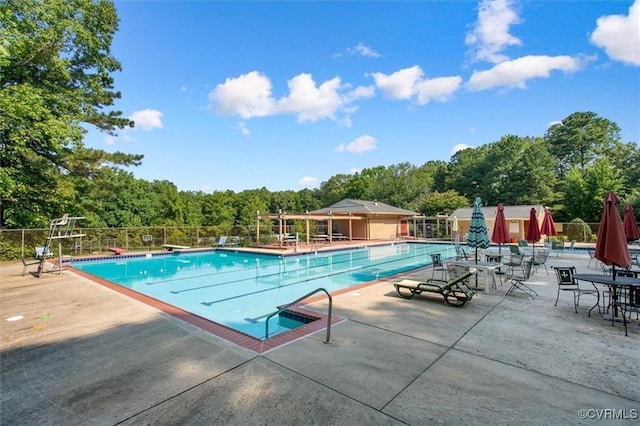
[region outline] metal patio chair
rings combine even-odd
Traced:
[[[524,254],[511,254],[509,258],[506,262],[503,262],[503,265],[507,266],[507,275],[514,275],[514,268],[520,268],[524,274],[524,269],[523,265],[524,261]]]
[[[587,267],[590,268],[591,262],[594,261],[595,261],[595,265],[597,268],[599,260],[595,258],[595,250],[591,249],[588,249],[587,251],[589,255],[589,262]]]
[[[545,250],[539,250],[541,251],[536,251],[533,253],[532,260],[535,271],[537,271],[538,267],[540,266],[544,266],[547,276],[549,275],[548,270],[546,266],[546,262],[549,255],[549,252]]]
[[[590,316],[591,312],[596,306],[600,307],[600,295],[598,290],[594,283],[587,287],[581,287],[579,280],[575,279],[574,276],[576,272],[576,268],[572,266],[560,267],[552,266],[556,274],[558,286],[557,293],[557,297],[554,306],[557,306],[559,298],[560,292],[564,291],[572,293],[574,302],[574,309],[577,314],[580,298],[581,295],[591,295],[596,297],[596,304],[588,311],[588,316]]]
[[[438,271],[442,274],[440,279],[446,280],[447,276],[447,270],[442,260],[442,253],[436,253],[430,254],[432,261],[432,275],[431,279],[434,279],[435,272]]]
[[[486,254],[485,257],[485,261],[487,262],[494,263],[498,263],[502,264],[502,256],[500,255]],[[503,284],[502,275],[504,274],[499,267],[497,269],[493,271],[494,276],[498,275],[501,287]]]
[[[525,294],[533,299],[538,295],[537,292],[527,285],[526,282],[530,279],[533,266],[533,260],[528,260],[525,265],[523,275],[508,274],[504,281],[510,281],[512,286],[507,290],[506,295],[510,295],[514,292],[518,291]]]

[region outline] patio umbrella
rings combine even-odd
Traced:
[[[504,207],[502,203],[498,203],[494,226],[492,232],[491,241],[499,245],[499,253],[501,253],[501,244],[505,243],[509,243],[510,241],[506,220],[504,214]]]
[[[485,220],[482,209],[482,205],[480,197],[476,197],[473,208],[467,242],[468,246],[475,249],[475,259],[477,264],[478,258],[478,249],[480,248],[484,249],[490,247],[490,242]]]
[[[459,229],[459,225],[458,221],[457,216],[453,216],[453,220],[451,229],[453,234],[454,234],[455,245],[458,245],[459,243],[459,235],[458,233]]]
[[[532,207],[530,211],[530,215],[529,222],[525,230],[525,239],[533,244],[533,250],[535,253],[535,243],[540,240],[541,236],[540,230],[538,226],[538,223],[536,215],[536,210]]]
[[[540,230],[540,234],[546,235],[548,241],[548,237],[558,235],[556,230],[554,221],[551,212],[549,208],[545,208],[545,214]]]
[[[631,264],[631,258],[624,231],[623,223],[618,208],[619,198],[612,192],[608,192],[605,197],[604,207],[599,227],[594,257],[607,265],[611,265],[613,277],[614,281],[616,277],[615,266],[626,267]]]
[[[631,205],[626,205],[624,209],[625,211],[623,222],[624,231],[627,241],[630,242],[640,240],[640,231],[638,228],[634,214],[633,209]]]

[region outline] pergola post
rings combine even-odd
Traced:
[[[329,242],[332,243],[332,213],[333,212],[329,211],[328,216],[328,232]]]
[[[279,243],[279,247],[282,248],[283,242],[283,226],[282,211],[283,210],[279,209],[279,213],[278,217],[279,221],[279,238],[278,236]]]
[[[310,230],[309,217],[308,219],[309,213],[307,209],[306,211],[306,216],[307,214],[306,223],[306,244],[309,245],[310,241]]]
[[[256,221],[257,225],[256,230],[256,244],[259,244],[260,240],[260,229],[261,217],[259,209],[256,214]]]

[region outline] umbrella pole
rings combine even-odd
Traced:
[[[612,263],[612,278],[615,282],[616,276],[616,271],[615,267],[616,265]]]
[[[478,261],[478,247],[476,247],[475,250],[475,262],[477,265]],[[478,287],[478,281],[477,272],[475,275],[475,284],[476,290]],[[486,287],[486,282],[485,285]]]

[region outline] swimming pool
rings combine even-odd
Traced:
[[[332,292],[431,264],[430,253],[442,253],[444,260],[454,255],[453,246],[422,243],[398,243],[388,245],[370,246],[327,252],[309,253],[290,256],[283,256],[224,250],[162,254],[124,258],[113,257],[102,260],[70,262],[71,267],[161,301],[206,319],[226,326],[259,339],[265,339],[265,318],[277,310],[277,306],[287,304],[320,287]],[[269,322],[269,336],[288,330],[290,326],[281,326],[276,316]]]

